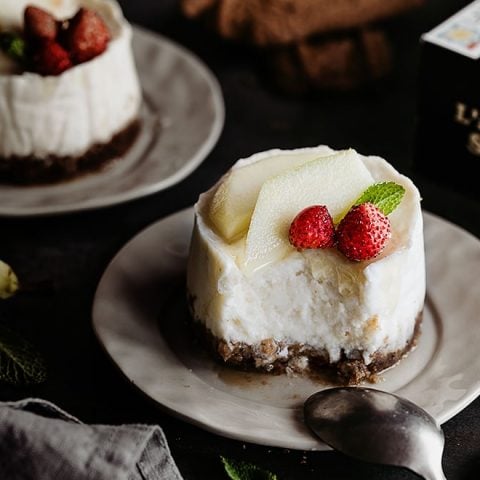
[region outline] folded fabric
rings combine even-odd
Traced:
[[[0,478],[8,480],[44,480],[57,479],[80,480],[181,480],[181,476],[173,460],[164,434],[159,426],[135,425],[109,426],[105,425],[87,425],[47,401],[36,399],[28,399],[17,402],[0,403]]]

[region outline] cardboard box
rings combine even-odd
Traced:
[[[480,166],[480,0],[472,3],[423,36],[418,106],[418,119],[415,158],[415,167],[424,174],[466,192],[472,193],[480,199],[480,185],[475,173]]]

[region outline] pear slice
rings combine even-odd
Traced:
[[[241,167],[233,169],[224,179],[213,196],[210,206],[209,213],[210,220],[217,231],[228,243],[235,240],[247,231],[260,189],[266,180],[287,170],[304,164],[325,155],[330,155],[333,151],[327,147],[317,147],[314,151],[304,150],[297,153],[291,152],[277,153],[262,159],[263,154],[259,155],[259,160]]]
[[[281,259],[292,250],[288,237],[288,232],[292,219],[303,209],[312,205],[326,205],[336,224],[342,218],[365,189],[375,182],[373,178],[358,154],[353,150],[345,150],[310,162],[280,174],[267,180],[260,190],[246,239],[244,265],[247,274],[267,264]]]

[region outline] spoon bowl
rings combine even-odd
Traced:
[[[422,476],[427,480],[446,480],[441,465],[444,443],[444,435],[436,421],[424,410],[410,401],[392,394],[371,388],[351,387],[338,387],[321,391],[310,396],[304,404],[304,420],[307,426],[323,441],[334,449],[352,457],[368,462],[405,467]]]

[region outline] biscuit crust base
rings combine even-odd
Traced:
[[[417,315],[413,334],[404,348],[391,352],[376,351],[373,355],[371,363],[365,364],[361,351],[352,352],[348,357],[343,351],[341,358],[336,362],[330,363],[328,354],[325,350],[312,347],[307,344],[294,343],[290,344],[270,338],[263,340],[259,343],[252,345],[241,342],[228,342],[215,336],[197,318],[194,322],[194,326],[200,337],[220,362],[239,369],[250,371],[254,370],[276,374],[298,374],[321,378],[340,385],[355,385],[363,381],[375,383],[378,373],[394,365],[405,356],[416,344],[420,334],[423,310]]]
[[[140,132],[141,122],[137,119],[130,123],[118,133],[113,136],[110,142],[103,144],[95,144],[84,154],[78,157],[70,156],[61,156],[50,155],[45,158],[37,158],[33,156],[11,156],[7,158],[0,157],[0,182],[5,184],[28,185],[54,183],[70,179],[99,170],[110,161],[123,155],[130,149]]]

